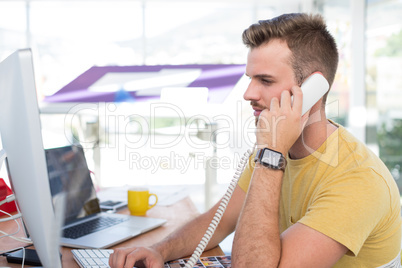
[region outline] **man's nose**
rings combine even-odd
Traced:
[[[253,82],[250,82],[246,90],[243,95],[243,98],[248,101],[258,101],[260,98],[259,90],[253,85]]]

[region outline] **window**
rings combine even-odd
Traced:
[[[390,170],[401,191],[402,189],[402,182],[400,173],[402,166],[402,77],[402,18],[400,15],[402,12],[402,1],[369,1],[367,9],[367,29],[366,34],[367,46],[366,59],[367,65],[366,74],[367,106],[368,114],[367,137],[367,142],[374,145],[381,158]]]
[[[1,60],[12,53],[17,48],[22,48],[27,46],[27,39],[26,32],[27,24],[26,15],[25,2],[19,1],[10,1],[6,2],[0,1],[0,58]]]

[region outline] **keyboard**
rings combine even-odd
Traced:
[[[99,231],[122,222],[129,219],[116,218],[110,217],[99,217],[93,219],[65,229],[63,231],[63,236],[66,238],[76,239],[83,236],[90,234],[94,232]]]
[[[71,251],[75,260],[81,268],[109,268],[108,262],[109,256],[113,251],[112,249],[73,249]],[[201,257],[195,265],[194,267],[210,267],[219,268],[231,267],[231,256],[213,256],[209,257]],[[170,261],[164,264],[164,268],[171,268],[184,267],[188,259],[178,259],[176,260]]]
[[[73,249],[71,251],[75,260],[81,268],[107,268],[109,267],[108,263],[109,255],[114,251],[110,249]]]

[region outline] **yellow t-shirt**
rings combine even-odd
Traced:
[[[280,209],[280,228],[282,232],[297,222],[304,224],[330,237],[347,247],[350,251],[333,267],[377,267],[388,263],[397,257],[401,249],[401,218],[400,195],[394,179],[382,161],[342,127],[338,125],[338,128],[317,151],[302,159],[294,160],[287,158],[288,163],[284,175],[281,194]],[[252,175],[254,163],[250,158],[249,163],[237,184],[247,193]]]

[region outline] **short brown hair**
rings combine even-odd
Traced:
[[[303,13],[293,13],[291,14],[286,14],[267,20],[262,20],[257,23],[252,25],[244,31],[242,36],[244,44],[251,49],[266,44],[273,39],[285,41],[292,53],[290,61],[297,81],[300,85],[312,72],[321,71],[328,81],[331,86],[333,84],[338,64],[338,52],[335,40],[327,29],[325,21],[321,15],[311,15]]]

